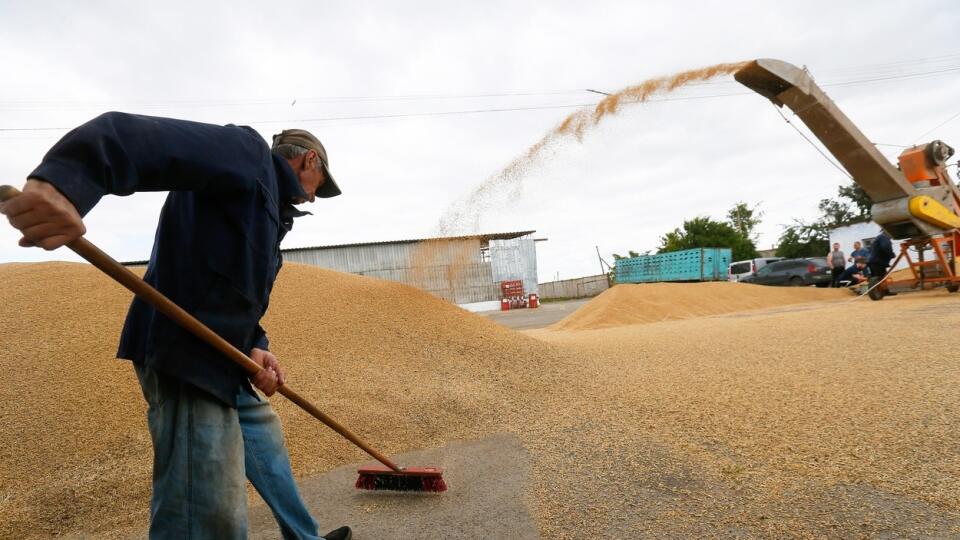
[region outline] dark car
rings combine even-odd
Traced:
[[[755,274],[741,278],[741,282],[765,285],[796,286],[802,286],[815,285],[819,287],[828,287],[832,280],[831,270],[824,257],[809,258],[787,259],[769,264],[759,269]]]

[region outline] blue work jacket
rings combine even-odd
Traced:
[[[282,262],[279,245],[298,213],[291,204],[295,197],[307,198],[287,160],[272,153],[264,140],[251,127],[213,125],[187,121],[112,112],[100,116],[68,133],[48,152],[30,176],[54,184],[85,216],[105,194],[126,195],[141,191],[170,191],[159,218],[153,250],[143,279],[247,355],[253,347],[268,349],[268,340],[259,323],[267,308],[271,289]],[[230,360],[136,297],[128,312],[119,343],[118,357],[142,364],[197,386],[230,406],[236,406],[238,392],[251,389],[246,373]]]
[[[875,239],[870,249],[870,253],[867,263],[873,265],[878,265],[889,266],[890,262],[895,256],[890,238],[885,232],[881,232]]]

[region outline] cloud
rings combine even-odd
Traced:
[[[316,131],[324,141],[345,196],[313,205],[314,216],[301,220],[284,243],[286,247],[431,236],[445,208],[515,158],[570,112],[562,109],[390,119],[318,120],[330,118],[569,104],[599,99],[582,89],[615,90],[651,77],[720,62],[772,56],[808,66],[821,83],[852,77],[904,73],[932,63],[920,60],[955,53],[955,29],[960,17],[948,2],[920,2],[877,9],[873,3],[808,2],[803,4],[668,2],[531,3],[365,2],[346,4],[292,1],[277,7],[251,2],[168,2],[148,5],[124,2],[3,4],[0,62],[6,72],[0,91],[0,127],[67,127],[110,108],[218,123],[247,123],[267,137],[285,127],[301,126]],[[532,228],[551,241],[539,244],[541,277],[572,277],[599,271],[594,245],[604,254],[656,247],[659,236],[696,214],[721,217],[735,201],[762,202],[761,246],[773,244],[783,223],[814,216],[818,199],[833,195],[844,178],[756,95],[630,106],[580,144],[567,144],[525,180],[522,196],[483,214],[485,233]],[[950,74],[825,89],[874,141],[903,144],[955,113],[960,77]],[[118,258],[148,257],[162,195],[107,198],[88,218],[89,236]],[[0,132],[0,177],[18,184],[62,132]],[[15,247],[16,234],[0,226],[0,262],[66,257]],[[742,87],[730,80],[683,91],[684,96],[743,92]],[[923,40],[897,38],[906,20],[925,20]],[[960,146],[959,120],[930,134]],[[533,93],[528,96],[462,97],[502,93]]]

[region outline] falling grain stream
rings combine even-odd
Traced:
[[[644,103],[654,96],[669,93],[693,83],[703,82],[733,73],[749,62],[724,63],[650,79],[608,95],[591,110],[585,109],[572,113],[547,133],[537,142],[499,171],[489,177],[473,189],[470,193],[447,208],[440,219],[438,229],[439,235],[478,233],[480,216],[492,206],[498,195],[507,192],[516,192],[521,188],[525,178],[536,168],[543,164],[545,158],[559,146],[573,141],[582,142],[587,134],[605,119],[619,113],[624,105]]]

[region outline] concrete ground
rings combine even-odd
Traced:
[[[534,309],[520,309],[505,311],[494,311],[482,312],[478,314],[489,318],[502,325],[515,330],[525,330],[543,328],[559,321],[577,309],[591,300],[591,298],[545,303]]]
[[[539,538],[532,497],[527,495],[530,482],[530,456],[516,435],[498,434],[479,440],[450,444],[441,448],[407,453],[394,457],[400,465],[443,467],[448,491],[439,494],[362,491],[355,488],[358,464],[341,467],[317,477],[302,479],[299,483],[301,494],[321,527],[321,534],[345,524],[351,526],[356,540],[381,539],[496,538],[523,540]],[[261,502],[249,509],[250,539],[280,539],[280,531],[268,508]]]

